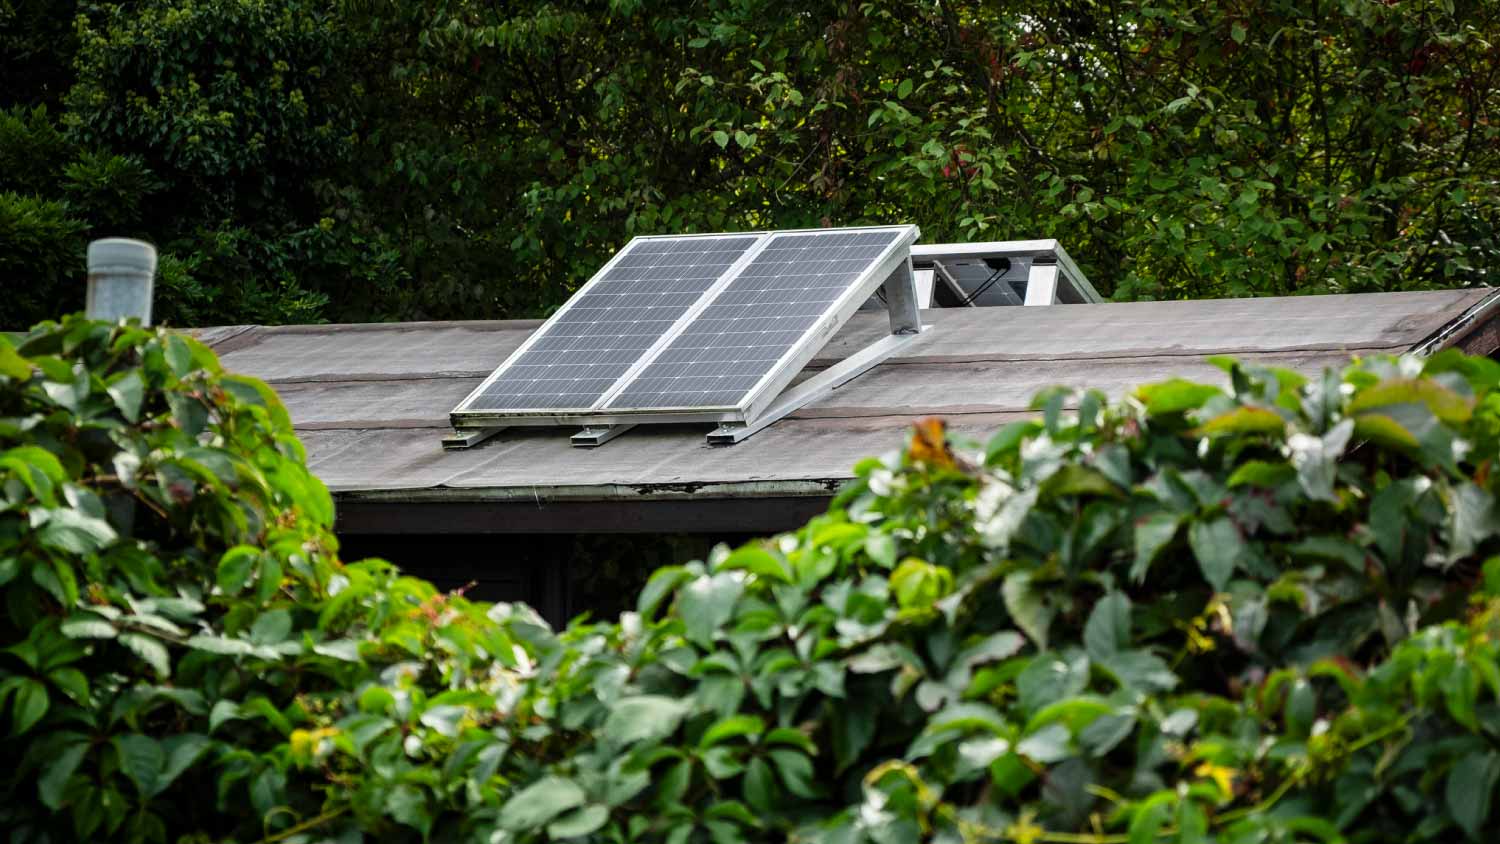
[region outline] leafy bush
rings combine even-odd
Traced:
[[[631,613],[554,632],[523,606],[473,604],[373,562],[340,563],[330,531],[331,498],[307,471],[283,410],[264,384],[222,373],[209,350],[182,336],[71,319],[0,345],[0,646],[0,721],[20,762],[4,782],[0,817],[17,841],[88,839],[172,840],[797,841],[1229,842],[1494,840],[1500,733],[1500,561],[1493,464],[1500,436],[1500,365],[1447,353],[1427,360],[1373,360],[1315,379],[1225,362],[1229,389],[1169,380],[1112,405],[1097,394],[1039,396],[1037,420],[1008,425],[982,448],[948,441],[936,420],[919,425],[906,451],[866,462],[830,511],[796,532],[656,572]]]
[[[41,193],[53,187],[51,183],[73,152],[72,146],[63,135],[45,107],[28,108],[19,107],[0,110],[0,190],[30,193]]]
[[[130,195],[141,172],[100,166],[66,190],[60,169],[86,155],[133,160],[161,185],[124,224],[74,209],[98,234],[143,236],[179,261],[206,295],[180,315],[214,323],[520,317],[547,314],[632,234],[885,222],[917,222],[929,241],[1059,238],[1107,295],[1128,299],[1447,287],[1482,282],[1500,257],[1500,122],[1496,122],[1500,4],[1471,0],[1221,3],[1175,0],[951,2],[528,0],[486,4],[469,0],[5,0],[0,14],[0,108],[47,106],[67,143],[66,155],[44,168],[17,168],[0,124],[0,186],[46,200]],[[0,304],[0,325],[15,329],[58,312]]]
[[[81,308],[84,302],[85,272],[86,224],[72,215],[66,203],[10,192],[0,192],[0,263],[0,290],[4,290],[0,308],[0,325],[6,325],[3,317],[13,314],[32,314],[60,306],[70,310]]]

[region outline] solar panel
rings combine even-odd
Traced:
[[[759,388],[777,374],[793,375],[788,363],[805,339],[844,303],[857,307],[852,291],[861,278],[870,275],[904,238],[908,243],[915,231],[909,227],[774,233],[762,248],[722,287],[702,311],[605,405],[611,410],[641,410],[727,408],[743,406]]]
[[[454,411],[510,411],[584,411],[595,405],[741,257],[765,237],[764,234],[638,238],[628,244]]]

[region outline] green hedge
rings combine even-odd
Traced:
[[[1500,826],[1491,808],[1500,774],[1500,578],[1493,466],[1500,435],[1500,365],[1459,355],[1366,361],[1315,379],[1223,361],[1228,388],[1169,380],[1112,403],[1095,393],[1039,395],[1036,420],[1008,425],[984,445],[951,441],[935,419],[920,423],[906,450],[866,462],[829,512],[795,532],[655,573],[631,613],[554,632],[524,606],[474,604],[375,562],[338,560],[329,493],[307,470],[284,410],[264,384],[222,373],[210,350],[181,335],[67,319],[0,346],[0,720],[13,766],[0,776],[0,817],[14,841],[546,841],[1114,842],[1493,841]]]

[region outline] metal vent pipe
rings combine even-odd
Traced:
[[[151,324],[154,273],[157,263],[156,249],[150,244],[142,241],[124,238],[108,238],[92,241],[87,250],[88,279],[87,284],[86,316],[92,319],[112,321],[135,318],[145,327]]]

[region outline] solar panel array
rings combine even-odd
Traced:
[[[817,324],[864,271],[904,233],[901,229],[858,232],[836,231],[776,234],[717,295],[708,306],[607,405],[611,408],[678,408],[731,407],[739,404],[807,331]]]
[[[635,240],[561,311],[519,354],[504,364],[466,405],[466,410],[580,410],[590,408],[763,235],[738,236]]]
[[[455,415],[575,416],[595,413],[743,409],[774,374],[786,375],[788,357],[800,349],[817,326],[839,309],[859,282],[870,283],[877,267],[917,233],[912,226],[751,234],[639,238],[631,242],[454,411]]]

